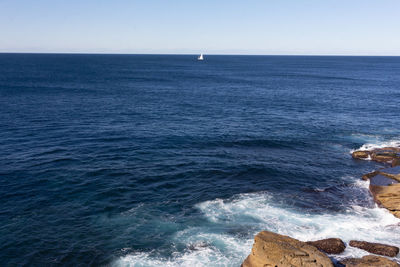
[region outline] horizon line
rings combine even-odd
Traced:
[[[189,56],[193,56],[201,54],[205,55],[216,56],[333,56],[331,57],[338,56],[346,57],[344,56],[353,57],[400,57],[400,55],[390,55],[368,54],[250,54],[222,53],[179,53],[135,53],[113,52],[22,52],[18,51],[12,52],[4,52],[0,51],[0,54],[49,54],[82,55],[160,55]]]

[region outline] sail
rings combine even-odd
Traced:
[[[201,55],[198,57],[198,60],[203,60],[204,58],[203,59],[203,54],[199,54]]]

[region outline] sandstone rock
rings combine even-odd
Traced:
[[[388,186],[393,184],[397,184],[398,182],[398,181],[383,175],[379,174],[370,178],[370,187],[375,186]]]
[[[326,253],[331,254],[338,254],[342,253],[345,249],[346,247],[344,243],[341,239],[337,238],[330,238],[326,239],[306,242],[308,244],[314,246],[320,250]]]
[[[376,149],[371,151],[371,159],[378,162],[386,163],[390,163],[395,159],[400,158],[400,148],[390,147],[386,147],[384,148]]]
[[[374,171],[370,173],[368,173],[363,175],[362,178],[364,180],[368,180],[373,177],[379,174],[379,171]]]
[[[393,184],[388,186],[384,186],[374,185],[370,184],[370,190],[373,196],[375,201],[381,206],[389,210],[395,216],[400,218],[400,183],[396,183],[398,184]]]
[[[352,157],[356,159],[365,159],[369,158],[374,161],[385,163],[389,163],[393,164],[393,162],[395,162],[394,164],[400,164],[400,163],[398,163],[398,159],[400,159],[400,148],[396,147],[385,147],[383,148],[379,148],[368,151],[355,151],[352,153]]]
[[[400,218],[400,210],[396,210],[398,211],[391,211],[391,212],[395,217]]]
[[[390,178],[394,179],[398,181],[400,181],[400,166],[396,166],[398,167],[386,168],[388,169],[379,170],[379,173]]]
[[[392,167],[400,166],[400,158],[395,158],[397,159],[393,159],[392,162]]]
[[[400,165],[396,167],[382,169],[363,175],[362,178],[364,180],[370,180],[373,185],[374,183],[375,185],[374,180],[379,180],[376,178],[383,179],[384,181],[385,176],[387,181],[386,185],[390,185],[391,184],[400,182]],[[380,183],[376,185],[385,185],[381,183]]]
[[[375,201],[382,207],[387,209],[395,216],[400,218],[400,166],[395,167],[383,169],[363,175],[363,180],[370,180],[370,184],[369,188],[373,196]]]
[[[386,258],[380,256],[368,255],[361,258],[354,258],[346,259],[339,262],[347,267],[396,267],[400,266],[396,263]]]
[[[371,154],[371,160],[382,163],[391,163],[394,158],[394,154],[388,153],[375,153]]]
[[[367,251],[371,253],[377,254],[385,256],[394,257],[398,254],[399,250],[399,248],[398,247],[384,244],[376,243],[372,243],[364,241],[359,241],[351,240],[349,244],[350,246],[359,248]]]
[[[245,260],[242,265],[242,267],[264,267],[269,266],[290,267],[304,267],[309,266],[311,267],[316,266],[324,267],[326,266],[333,267],[333,264],[329,258],[315,247],[303,242],[287,236],[281,235],[267,231],[263,231],[256,235],[253,247],[251,253]]]
[[[368,151],[355,151],[352,153],[352,157],[356,159],[365,159],[369,157],[370,157],[370,152]]]

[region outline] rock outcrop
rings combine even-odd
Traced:
[[[370,185],[370,190],[372,193],[376,202],[381,206],[387,209],[395,216],[399,218],[400,218],[400,184],[391,184],[393,185],[385,186],[378,186]]]
[[[345,249],[346,247],[344,243],[341,239],[337,238],[330,238],[326,239],[306,242],[308,244],[314,246],[320,250],[326,253],[331,254],[338,254],[342,253]]]
[[[396,158],[392,160],[392,167],[400,166],[400,158]]]
[[[399,182],[400,182],[400,166],[395,166],[397,167],[388,168],[380,170],[379,171],[380,174],[395,180]]]
[[[242,267],[256,267],[275,266],[284,267],[288,266],[295,267],[311,267],[315,266],[324,267],[326,266],[333,267],[332,261],[322,252],[317,249],[317,248],[306,243],[287,236],[281,235],[267,231],[264,231],[257,234],[255,237],[254,245],[250,254],[245,260],[242,265]]]
[[[397,166],[400,164],[400,148],[396,147],[386,147],[382,148],[378,148],[371,150],[359,151],[355,151],[352,153],[352,157],[356,159],[370,159],[374,161],[384,163],[388,163],[392,164],[392,167]]]
[[[355,151],[352,153],[352,157],[356,159],[368,159],[370,157],[370,153],[372,152],[369,151]]]
[[[351,240],[349,243],[350,246],[359,248],[375,254],[391,257],[395,257],[399,252],[399,248],[395,246],[388,245],[379,243],[372,243],[364,241],[359,241]]]
[[[396,263],[386,258],[380,256],[368,255],[361,258],[351,258],[340,261],[340,263],[346,266],[347,267],[398,267],[400,266]]]
[[[373,196],[375,201],[381,206],[389,210],[391,213],[400,218],[400,166],[395,167],[383,169],[366,174],[363,177],[364,180],[370,180],[370,184],[369,189]]]

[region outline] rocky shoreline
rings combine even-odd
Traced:
[[[342,253],[346,248],[346,244],[341,240],[337,238],[330,238],[321,240],[304,242],[290,237],[267,231],[262,231],[256,235],[250,255],[243,262],[242,267],[261,267],[272,266],[270,267],[289,266],[303,267],[310,266],[319,266],[323,267],[338,266],[354,267],[381,266],[391,267],[400,266],[399,263],[387,258],[388,257],[395,257],[399,252],[399,248],[391,245],[355,240],[351,240],[348,245],[354,247],[361,249],[374,254],[365,256],[361,258],[348,258],[335,263],[326,255],[338,254]],[[369,150],[362,150],[352,152],[353,159],[370,160],[385,164],[381,169],[363,175],[361,179],[370,181],[369,189],[375,201],[380,207],[385,208],[395,216],[400,218],[400,147],[386,147]]]
[[[389,210],[396,217],[400,218],[400,148],[394,147],[387,147],[370,150],[362,151],[356,151],[351,154],[354,159],[367,159],[382,163],[388,166],[379,170],[363,175],[362,179],[370,181],[369,189],[374,198],[375,202],[380,206]]]
[[[368,255],[361,258],[348,258],[335,263],[326,255],[338,254],[342,253],[346,247],[345,243],[341,240],[337,238],[332,238],[315,241],[303,242],[287,236],[267,231],[262,231],[256,235],[253,247],[250,254],[243,263],[241,267],[263,267],[267,266],[286,267],[309,267],[331,267],[335,266],[358,267],[376,266],[396,267],[400,266],[399,264],[385,257],[395,257],[399,252],[399,248],[394,246],[384,244],[353,240],[349,241],[349,246],[359,248],[377,255]]]

